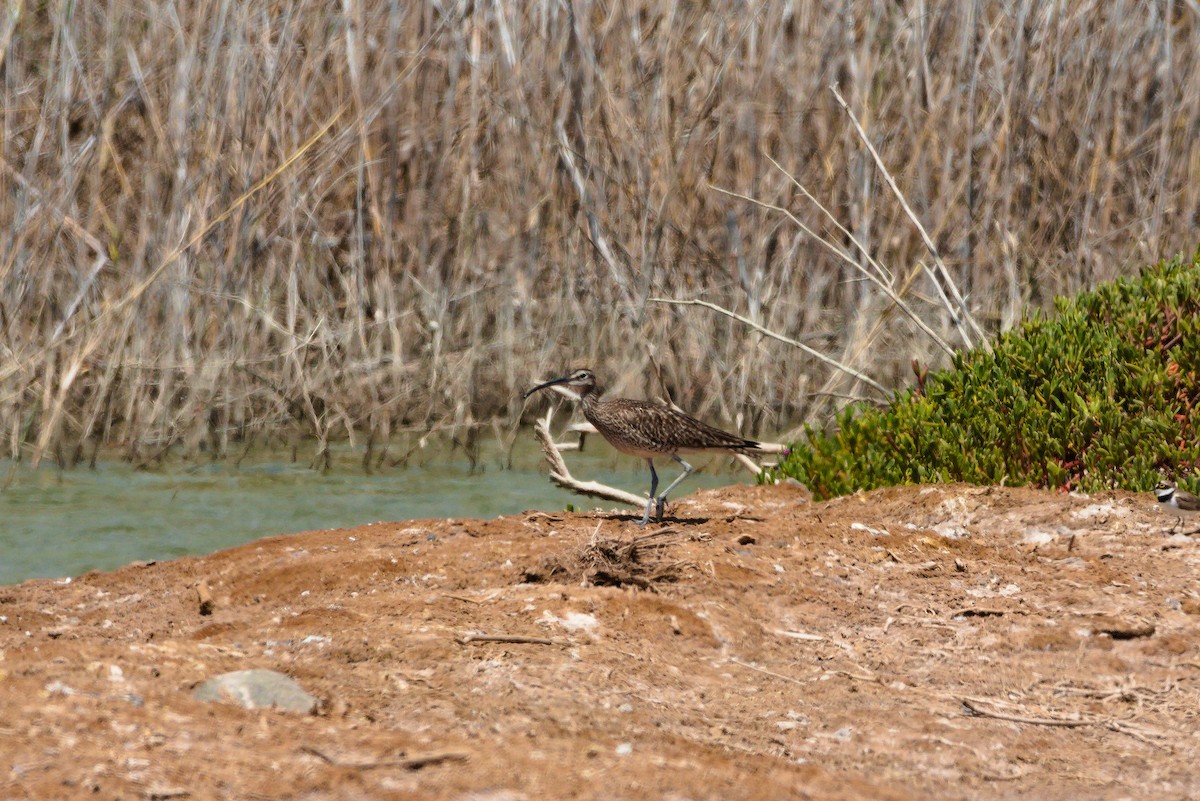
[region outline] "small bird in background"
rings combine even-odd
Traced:
[[[541,384],[524,393],[524,398],[551,386],[564,385],[579,394],[583,415],[609,443],[620,452],[644,458],[651,470],[651,486],[644,516],[638,525],[646,525],[654,508],[656,519],[662,520],[667,495],[694,470],[679,456],[680,452],[720,450],[735,452],[751,451],[784,453],[788,450],[780,446],[758,442],[721,430],[665,405],[648,401],[605,397],[591,370],[577,369],[568,375]],[[659,480],[654,465],[654,458],[668,456],[680,464],[684,472],[656,497]]]
[[[1163,505],[1165,511],[1167,507],[1179,520],[1180,525],[1185,518],[1194,516],[1200,512],[1200,498],[1190,493],[1179,489],[1168,481],[1160,481],[1154,489],[1155,495],[1159,503]]]

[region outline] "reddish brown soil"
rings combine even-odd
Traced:
[[[488,801],[582,798],[611,799],[1099,799],[1200,797],[1200,541],[1165,533],[1170,523],[1148,496],[1071,497],[1020,489],[941,486],[888,490],[809,505],[798,488],[740,487],[700,493],[673,504],[668,524],[638,529],[626,515],[530,513],[501,519],[416,521],[272,538],[203,558],[129,567],[65,582],[33,581],[0,592],[0,798],[438,798]],[[197,702],[190,689],[217,673],[254,667],[282,670],[323,701],[316,716]],[[212,588],[213,613],[200,615],[196,584]],[[471,641],[470,634],[531,637],[539,642]],[[434,756],[422,767],[401,759]]]

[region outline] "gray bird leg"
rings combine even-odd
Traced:
[[[657,519],[661,520],[663,515],[667,495],[691,473],[693,469],[690,465],[676,454],[672,454],[673,459],[683,466],[684,472],[673,481],[662,494],[657,497]]]
[[[650,468],[652,479],[651,487],[647,502],[646,510],[644,516],[639,524],[643,526],[647,524],[649,520],[651,511],[655,498],[655,494],[658,484],[658,477],[652,459],[646,459]]]

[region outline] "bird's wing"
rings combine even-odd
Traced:
[[[714,427],[684,413],[658,403],[621,399],[619,403],[609,404],[609,426],[620,429],[625,439],[647,449],[669,452],[684,450],[724,449],[758,449],[759,443]]]

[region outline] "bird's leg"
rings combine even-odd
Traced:
[[[646,459],[650,468],[652,480],[651,487],[647,502],[645,513],[639,525],[645,526],[649,520],[651,511],[655,498],[655,494],[658,484],[658,477],[652,459]]]
[[[684,472],[677,477],[657,499],[657,519],[661,520],[663,515],[667,495],[691,473],[693,469],[690,465],[676,454],[672,454],[673,459],[683,466]]]

